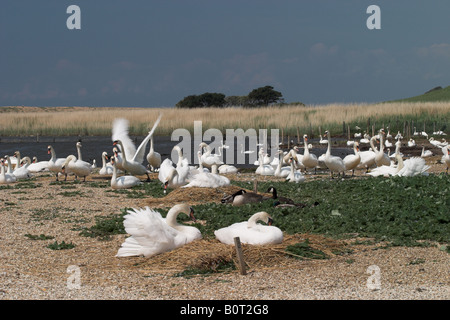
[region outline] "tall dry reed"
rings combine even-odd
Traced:
[[[285,135],[293,135],[306,133],[319,134],[319,127],[322,131],[329,129],[333,135],[345,133],[344,123],[353,129],[358,126],[365,130],[369,130],[374,123],[378,127],[390,125],[391,131],[403,129],[407,120],[409,126],[417,126],[419,132],[426,123],[427,130],[432,130],[431,125],[436,124],[440,127],[446,127],[450,117],[450,103],[436,102],[423,103],[337,104],[310,106],[297,106],[250,108],[233,107],[229,108],[210,108],[188,109],[166,108],[92,108],[86,107],[72,108],[66,107],[54,108],[0,107],[0,135],[6,136],[47,135],[110,135],[112,123],[115,118],[122,117],[130,121],[130,135],[144,135],[150,129],[160,113],[164,115],[155,135],[168,135],[178,128],[185,128],[192,132],[194,127],[194,121],[202,121],[202,129],[217,128],[223,132],[227,129],[282,129]]]

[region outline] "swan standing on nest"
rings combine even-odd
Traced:
[[[119,189],[126,189],[134,187],[134,186],[142,184],[142,183],[139,178],[130,175],[126,175],[118,177],[117,176],[116,160],[114,156],[111,158],[111,162],[113,169],[113,171],[111,179],[111,185],[112,189],[116,190]]]
[[[162,218],[160,213],[147,207],[143,209],[137,209],[127,210],[128,214],[124,216],[124,223],[125,231],[132,236],[125,239],[115,257],[143,256],[149,257],[175,249],[193,241],[202,238],[200,231],[195,227],[183,225],[177,222],[177,218],[180,213],[187,214],[195,223],[194,211],[188,204],[177,204],[171,208],[167,214],[166,218]]]
[[[121,149],[122,153],[122,165],[123,169],[133,175],[147,175],[147,181],[150,181],[149,170],[142,164],[144,159],[145,149],[146,145],[153,135],[153,134],[161,119],[161,114],[156,121],[153,127],[146,137],[141,143],[136,151],[133,153],[134,146],[128,136],[128,122],[124,119],[116,119],[114,123],[113,130],[113,145],[119,145]],[[115,138],[120,137],[119,140]]]
[[[272,225],[273,220],[267,212],[261,211],[263,212],[258,212],[251,216],[248,221],[241,222],[232,224],[228,227],[222,228],[214,232],[215,236],[220,242],[231,245],[234,244],[234,238],[239,236],[241,243],[254,245],[277,244],[281,243],[283,240],[283,232],[278,228]],[[256,222],[262,221],[269,225],[263,225]]]
[[[325,165],[327,166],[330,171],[331,175],[331,178],[333,178],[333,172],[338,172],[339,177],[341,173],[341,171],[344,176],[345,174],[345,165],[342,158],[341,158],[337,156],[332,156],[331,153],[331,136],[328,130],[327,132],[326,130],[325,135],[328,139],[328,146],[324,161],[325,161]]]

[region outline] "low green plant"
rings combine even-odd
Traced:
[[[59,244],[56,240],[54,243],[48,245],[47,248],[54,250],[62,250],[71,249],[75,247],[75,246],[72,242],[68,243],[67,243],[64,241],[63,241],[60,243]]]
[[[45,240],[54,239],[54,237],[53,236],[49,236],[42,234],[38,235],[26,234],[24,235],[31,240]]]
[[[293,256],[298,259],[308,258],[309,259],[327,259],[330,257],[320,250],[312,248],[309,244],[309,239],[307,239],[303,242],[297,243],[293,245],[290,245],[285,248],[285,251]]]
[[[94,225],[88,228],[83,229],[79,234],[86,237],[97,238],[103,240],[109,240],[112,235],[120,234],[124,234],[126,233],[125,229],[123,225],[124,217],[127,213],[128,208],[121,209],[121,214],[113,214],[106,216],[96,216]]]

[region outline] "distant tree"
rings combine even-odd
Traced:
[[[184,98],[177,103],[175,107],[182,108],[196,108],[213,107],[213,106],[217,107],[221,107],[225,105],[225,95],[221,93],[210,93],[209,92],[199,95],[191,95]]]
[[[225,98],[225,106],[229,107],[233,107],[234,106],[239,107],[247,105],[249,100],[248,101],[248,96],[228,96],[226,97]]]
[[[195,95],[190,95],[186,97],[185,97],[176,104],[176,107],[179,108],[195,108],[200,106],[199,96]]]
[[[252,90],[248,95],[248,99],[251,105],[255,105],[258,106],[263,105],[267,105],[278,102],[282,100],[282,96],[281,92],[275,91],[273,87],[271,86],[265,86]]]
[[[221,93],[211,93],[207,92],[199,96],[200,102],[201,103],[203,107],[214,107],[212,106],[218,107],[222,107],[225,103],[225,95]]]

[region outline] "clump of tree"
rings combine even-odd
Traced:
[[[209,92],[199,95],[191,95],[184,98],[177,103],[175,107],[182,108],[197,108],[218,107],[223,107],[226,103],[225,99],[225,95],[221,93],[210,93]]]
[[[175,107],[182,108],[194,108],[217,107],[229,107],[233,106],[250,107],[269,106],[267,105],[278,103],[282,105],[284,102],[281,92],[277,91],[271,86],[264,86],[253,90],[246,96],[226,96],[221,93],[206,93],[199,95],[191,95],[184,98],[177,103]]]
[[[281,92],[275,91],[273,87],[271,86],[265,86],[252,90],[248,95],[248,99],[250,103],[250,105],[258,106],[267,105],[275,103],[282,101],[282,96]]]

